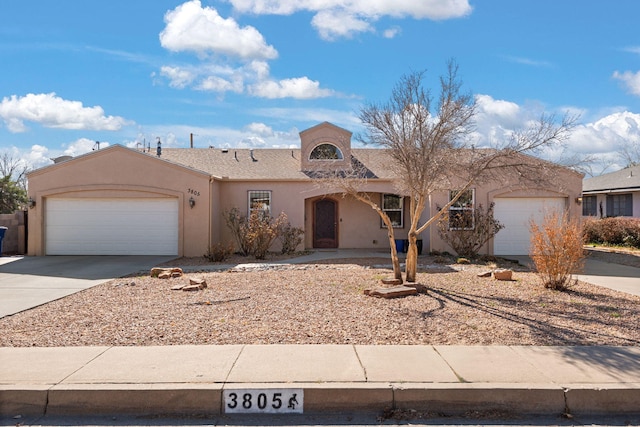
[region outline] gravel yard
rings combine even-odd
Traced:
[[[489,270],[487,265],[438,264],[434,257],[422,256],[417,281],[427,289],[415,296],[387,300],[363,295],[364,289],[378,287],[380,279],[391,276],[390,258],[340,260],[238,271],[186,273],[182,278],[158,279],[147,276],[118,279],[47,304],[0,320],[0,346],[111,346],[203,344],[384,344],[507,345],[640,345],[640,297],[578,282],[569,292],[545,290],[536,275],[515,264],[505,265],[514,269],[514,280],[509,282],[477,277],[478,273]],[[177,284],[188,282],[190,277],[206,279],[209,288],[194,292],[170,290]],[[177,266],[202,263],[197,260],[182,260]],[[612,254],[595,254],[604,259]],[[630,263],[640,261],[637,255]]]

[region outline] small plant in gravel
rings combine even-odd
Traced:
[[[222,243],[216,243],[210,247],[204,255],[204,258],[212,262],[219,262],[223,261],[229,257],[233,253],[234,249],[234,245],[231,243],[224,244]]]
[[[278,231],[278,238],[280,241],[282,246],[281,251],[282,254],[291,254],[295,253],[297,247],[301,244],[303,240],[304,230],[298,227],[293,227],[286,219],[286,214],[283,221],[280,225]]]
[[[463,221],[458,218],[452,217],[451,214],[445,215],[438,223],[438,234],[445,242],[449,244],[459,257],[476,258],[481,247],[505,227],[494,216],[494,203],[491,203],[486,211],[481,204],[473,210],[473,215]],[[451,224],[459,224],[453,228]]]
[[[531,238],[530,256],[543,283],[546,288],[557,290],[565,290],[571,285],[572,274],[580,272],[583,266],[584,256],[582,232],[581,225],[577,219],[569,218],[567,212],[561,213],[555,211],[545,214],[543,222],[539,225],[532,221],[530,222]]]

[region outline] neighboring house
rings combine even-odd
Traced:
[[[638,165],[615,172],[604,174],[600,176],[590,178],[583,180],[582,205],[582,215],[587,216],[610,217],[627,216],[640,218],[640,165]]]
[[[407,198],[397,194],[393,175],[387,168],[390,159],[384,149],[351,149],[351,132],[326,122],[300,132],[301,144],[299,149],[224,149],[214,148],[162,149],[160,156],[115,145],[36,170],[29,174],[29,195],[35,203],[29,213],[29,255],[88,254],[202,256],[211,244],[232,242],[232,237],[223,219],[223,213],[235,207],[248,215],[251,209],[261,209],[276,217],[281,212],[286,213],[291,225],[305,229],[304,248],[348,248],[389,249],[387,231],[376,212],[363,203],[337,194],[313,179],[314,170],[347,167],[353,160],[367,168],[366,191],[381,204],[393,221],[397,239],[406,239],[409,219]],[[500,255],[527,254],[529,245],[528,220],[539,217],[546,208],[554,207],[571,210],[577,216],[582,176],[567,169],[550,188],[524,188],[513,182],[473,187],[454,209],[468,210],[479,204],[495,203],[495,214],[506,226],[486,248],[486,253]],[[451,250],[439,238],[435,227],[421,235],[424,250]],[[423,222],[448,201],[449,191],[432,197],[423,215]]]

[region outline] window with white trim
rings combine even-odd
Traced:
[[[451,205],[449,209],[449,230],[473,230],[475,226],[475,217],[474,213],[475,203],[475,191],[472,189],[466,189],[456,202]],[[451,190],[449,193],[449,201],[455,198],[459,191],[457,190]]]
[[[257,211],[265,215],[270,215],[271,209],[271,191],[265,190],[249,190],[248,193],[248,215],[251,216],[252,212]]]
[[[401,196],[393,194],[382,194],[382,209],[387,215],[391,221],[393,228],[404,228],[404,198]],[[384,222],[382,225],[383,229],[385,227]]]

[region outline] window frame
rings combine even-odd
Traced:
[[[459,203],[464,197],[464,195],[459,198],[456,202],[449,207],[448,218],[448,225],[447,223],[448,230],[475,230],[475,208],[476,204],[475,189],[473,188],[469,188],[463,191],[467,192],[471,192],[471,200],[470,205],[459,205]],[[452,226],[452,212],[470,212],[471,218],[471,227],[458,227]],[[448,201],[449,202],[455,197],[460,190],[449,190],[448,195],[449,196]]]
[[[342,151],[339,147],[334,144],[328,142],[324,142],[316,145],[312,149],[309,154],[309,161],[332,161],[330,162],[340,161],[344,160],[344,155]],[[334,147],[337,158],[314,158],[313,155],[318,148],[323,146],[329,146]]]
[[[608,194],[606,198],[606,204],[607,210],[606,215],[609,217],[629,217],[633,216],[633,197],[632,193],[622,193],[620,194]],[[625,205],[621,206],[621,201],[624,196],[624,204]]]
[[[261,211],[263,215],[271,215],[272,197],[272,190],[248,190],[247,195],[248,217],[251,217],[252,212],[257,211]],[[267,197],[267,204],[266,209],[261,207],[252,208],[252,200],[260,199],[264,199],[265,194]]]
[[[395,229],[404,229],[404,196],[396,194],[388,193],[381,193],[381,209],[389,218],[392,222],[392,227]],[[386,196],[393,197],[399,199],[399,208],[387,208],[385,202]],[[400,213],[400,224],[398,225],[394,224],[391,217],[388,212]],[[385,225],[381,218],[381,228],[387,228],[386,223]]]
[[[582,199],[582,216],[598,216],[598,208],[597,195],[584,195]]]

